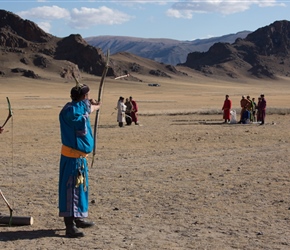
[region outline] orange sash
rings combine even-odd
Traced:
[[[87,158],[88,156],[89,155],[85,153],[75,149],[69,147],[64,145],[62,145],[61,152],[61,154],[67,157],[74,158],[82,158],[80,157]]]

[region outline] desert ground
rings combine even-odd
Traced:
[[[190,77],[175,77],[171,79],[145,76],[142,83],[123,80],[106,79],[103,96],[98,133],[97,154],[94,165],[90,170],[90,199],[89,218],[97,223],[95,227],[84,230],[86,237],[79,239],[64,238],[65,231],[63,220],[58,217],[58,171],[61,146],[58,115],[64,104],[70,100],[69,92],[74,83],[55,76],[48,76],[38,80],[21,77],[0,77],[0,125],[4,122],[8,113],[6,95],[10,99],[14,117],[9,121],[0,137],[1,154],[0,163],[0,187],[13,209],[13,216],[31,216],[35,220],[32,226],[14,226],[0,225],[0,249],[36,249],[40,250],[65,249],[104,249],[109,250],[126,249],[143,250],[208,249],[212,250],[243,249],[290,249],[290,167],[290,132],[289,128],[290,108],[290,79],[268,80],[245,79],[241,80],[217,79],[196,75]],[[265,94],[268,108],[265,125],[249,124],[223,124],[221,110],[225,94],[229,94],[233,104],[233,109],[240,113],[239,102],[243,94],[258,98],[261,93]],[[120,95],[127,97],[132,95],[139,105],[139,126],[134,125],[118,128],[115,107]],[[83,75],[81,81],[91,87],[91,97],[97,98],[100,77]],[[9,210],[0,196],[0,215],[9,215]],[[147,83],[159,83],[161,87],[149,87]],[[93,126],[95,114],[92,114],[91,121]]]

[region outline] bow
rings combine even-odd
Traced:
[[[7,97],[6,97],[8,105],[8,115],[5,121],[1,127],[1,128],[5,128],[4,127],[9,120],[13,115],[13,114],[9,98]],[[12,220],[12,216],[13,210],[9,203],[2,192],[0,188],[0,194],[6,204],[9,209],[10,214],[9,225],[10,226],[11,226]]]
[[[109,51],[108,49],[106,57],[106,62],[105,67],[103,71],[99,87],[98,99],[97,102],[100,103],[102,99],[103,88],[104,84],[105,77],[106,77],[109,66]],[[95,122],[94,127],[94,143],[92,159],[91,167],[93,167],[95,154],[96,154],[97,138],[97,132],[99,120],[100,110],[99,108],[96,112]]]
[[[3,128],[12,116],[13,114],[9,98],[7,97],[6,97],[8,105],[8,108],[9,112],[7,117],[4,123],[1,127],[2,128]]]
[[[9,222],[9,226],[11,226],[12,222],[12,218],[13,210],[9,203],[2,192],[0,188],[0,194],[3,199],[4,200],[6,204],[9,209],[10,215]]]

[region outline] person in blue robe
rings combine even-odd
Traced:
[[[62,146],[60,159],[59,176],[59,216],[64,217],[64,221],[66,228],[66,236],[74,238],[83,237],[84,233],[77,228],[84,228],[93,226],[94,222],[89,221],[85,219],[88,215],[89,201],[88,203],[89,191],[88,168],[87,161],[87,157],[90,152],[92,152],[94,145],[94,140],[90,123],[89,115],[95,110],[100,109],[100,103],[97,103],[95,100],[89,99],[89,86],[82,84],[71,89],[71,97],[72,101],[67,103],[60,112],[59,117],[61,137]]]

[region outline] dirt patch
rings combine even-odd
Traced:
[[[289,115],[279,113],[279,108],[290,108],[289,100],[290,84],[286,81],[266,89],[268,83],[247,85],[229,83],[200,81],[196,82],[160,82],[161,87],[153,90],[145,84],[117,82],[110,80],[106,82],[98,136],[97,155],[94,167],[90,169],[90,203],[89,217],[96,222],[96,228],[85,230],[86,236],[83,240],[64,238],[64,223],[58,216],[58,168],[61,144],[59,131],[58,114],[61,108],[69,99],[70,83],[18,80],[0,81],[0,114],[4,122],[7,114],[6,96],[10,97],[14,113],[13,121],[9,122],[0,137],[1,155],[0,163],[1,171],[0,179],[1,189],[18,216],[33,216],[34,222],[33,226],[11,227],[0,225],[0,246],[4,249],[67,249],[251,249],[288,249],[290,236],[289,223],[289,142]],[[240,93],[249,93],[247,86],[251,86],[251,93],[255,96],[264,91],[270,107],[277,107],[277,112],[267,116],[265,126],[254,125],[224,124],[220,114],[194,112],[198,110],[221,110],[225,92],[230,93],[235,109],[239,110]],[[120,95],[133,97],[140,102],[140,126],[132,125],[119,129],[114,108]],[[91,80],[91,94],[96,96],[98,84]],[[8,215],[4,201],[0,200],[0,213]]]

